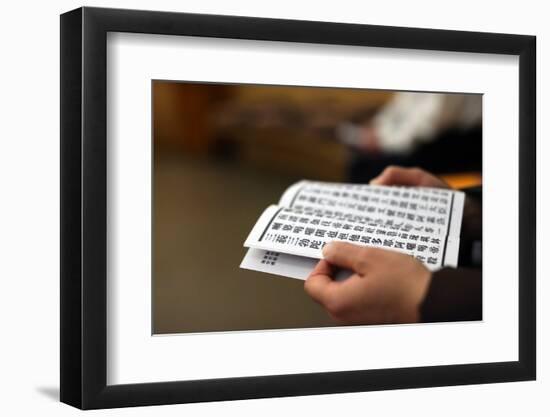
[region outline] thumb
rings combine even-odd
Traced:
[[[330,263],[330,264],[345,268],[350,269],[357,273],[364,273],[368,266],[369,248],[345,242],[334,241],[324,245],[323,252],[324,259]]]

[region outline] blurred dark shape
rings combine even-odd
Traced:
[[[351,182],[360,183],[367,183],[389,165],[398,165],[408,167],[417,166],[440,175],[452,173],[471,172],[482,172],[482,126],[466,129],[467,130],[455,128],[446,130],[440,133],[434,141],[419,145],[413,152],[406,154],[382,154],[370,155],[357,152],[351,154],[347,177]]]
[[[368,122],[358,123],[343,122],[338,131],[341,140],[356,150],[351,157],[348,178],[353,182],[367,182],[389,165],[419,166],[426,170],[439,174],[462,172],[482,172],[482,96],[478,94],[456,94],[399,92],[376,114]]]

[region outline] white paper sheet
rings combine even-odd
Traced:
[[[269,273],[282,276],[305,280],[309,275],[319,260],[311,258],[298,256],[252,248],[250,248],[247,252],[240,266],[241,268]]]
[[[316,259],[258,249],[250,248],[247,252],[241,263],[240,268],[263,272],[303,280],[307,278],[320,260]],[[335,280],[341,280],[345,279],[353,273],[348,270],[338,270],[335,275]]]
[[[436,270],[444,266],[457,266],[464,196],[462,192],[442,189],[409,187],[392,187],[300,181],[288,188],[277,205],[270,206],[263,212],[245,241],[244,247],[309,259],[303,263],[298,259],[289,258],[280,263],[285,267],[282,271],[268,264],[269,272],[287,276],[301,275],[312,259],[322,259],[322,247],[331,241],[344,241],[360,245],[378,247],[411,255],[421,261],[431,270]],[[249,259],[246,263],[248,269],[260,268],[264,264],[257,265]],[[246,256],[266,256],[261,252],[254,252]]]

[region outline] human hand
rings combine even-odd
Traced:
[[[379,142],[379,138],[376,129],[371,125],[367,125],[361,128],[360,133],[359,147],[363,150],[370,154],[377,154],[381,151]]]
[[[408,168],[396,166],[389,166],[383,170],[381,174],[374,178],[370,182],[371,185],[389,185],[412,186],[443,188],[451,188],[444,181],[430,173],[419,168]]]
[[[323,249],[324,258],[320,261],[305,282],[305,291],[316,301],[323,306],[334,320],[342,324],[377,324],[418,322],[420,318],[420,306],[426,294],[431,278],[431,272],[421,263],[411,256],[393,251],[370,247],[365,247],[343,242],[330,242]],[[353,275],[343,281],[334,281],[335,266],[353,270]]]

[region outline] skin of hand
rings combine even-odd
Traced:
[[[380,153],[379,140],[375,129],[370,125],[366,125],[361,128],[361,132],[360,147],[365,151],[370,154],[376,154]]]
[[[398,252],[369,247],[365,247],[343,242],[330,242],[323,249],[324,258],[320,261],[305,282],[305,291],[316,301],[323,306],[334,320],[341,324],[381,324],[414,323],[420,320],[420,306],[426,294],[431,278],[431,272],[421,263],[412,257]],[[335,267],[347,268],[355,273],[343,281],[334,281]]]
[[[439,178],[419,168],[408,168],[396,166],[388,166],[382,173],[370,181],[370,185],[384,185],[415,186],[441,188],[450,188],[449,185]]]
[[[365,324],[408,323],[417,322],[420,318],[419,307],[424,298],[431,279],[431,273],[424,265],[410,256],[396,252],[376,248],[364,247],[342,242],[331,242],[323,248],[324,259],[320,261],[305,283],[305,290],[312,298],[323,306],[334,320],[343,324]],[[393,185],[450,188],[445,182],[433,175],[419,168],[407,168],[395,166],[389,166],[378,176],[370,181],[371,185]],[[333,279],[336,266],[350,269],[355,273],[345,281],[338,282]]]

